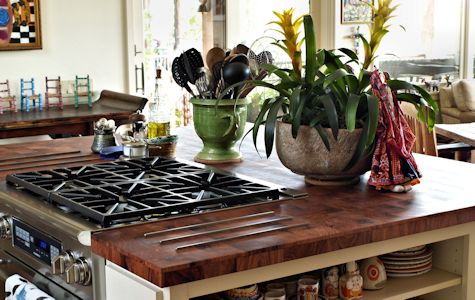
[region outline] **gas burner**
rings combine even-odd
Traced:
[[[177,160],[160,158],[155,158],[126,160],[75,167],[7,175],[7,182],[22,187],[56,205],[65,211],[73,212],[100,224],[105,227],[121,223],[135,221],[141,219],[200,212],[259,201],[279,199],[279,190],[238,176],[206,168],[200,165]]]
[[[228,207],[223,203],[217,203],[215,204],[205,205],[201,206],[197,206],[197,207],[193,209],[192,213],[197,214],[195,213],[200,213],[221,209]]]

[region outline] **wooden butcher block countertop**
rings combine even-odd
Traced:
[[[37,170],[45,170],[71,166],[78,166],[102,162],[98,155],[91,152],[91,147],[94,136],[88,136],[86,137],[77,137],[51,140],[3,145],[0,146],[0,180],[3,182],[8,174],[20,173]]]
[[[423,174],[422,182],[409,193],[398,194],[375,191],[367,186],[367,175],[358,185],[346,187],[328,187],[306,186],[303,182],[303,177],[289,172],[274,156],[270,159],[260,158],[256,153],[249,137],[240,148],[245,159],[242,163],[217,166],[225,169],[292,188],[296,188],[308,193],[308,197],[273,202],[140,224],[108,229],[93,234],[92,251],[161,287],[165,287],[297,259],[341,249],[446,227],[468,222],[475,221],[475,196],[473,188],[475,165],[417,154],[416,159]],[[258,222],[284,216],[292,217],[279,224],[309,224],[304,226],[221,242],[177,250],[176,246],[234,236],[264,228],[273,228],[277,224],[265,225],[160,244],[161,239],[253,222]],[[207,227],[168,232],[145,238],[143,233],[225,219],[272,211],[273,215],[264,216]],[[201,145],[191,128],[179,131],[178,157],[191,160]]]

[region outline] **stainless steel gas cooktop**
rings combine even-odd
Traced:
[[[187,214],[276,199],[282,194],[279,188],[260,183],[253,179],[208,168],[200,165],[182,161],[155,157],[102,163],[80,167],[65,168],[8,175],[7,182],[22,187],[36,196],[41,201],[48,201],[64,211],[81,217],[105,227],[123,223],[173,215]]]

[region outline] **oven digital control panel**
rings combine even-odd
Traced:
[[[20,248],[49,265],[51,265],[51,260],[58,255],[59,255],[62,248],[61,242],[17,219],[13,217],[12,224],[12,234],[13,238],[12,240],[13,246]]]

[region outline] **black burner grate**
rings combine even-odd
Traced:
[[[239,204],[279,198],[279,188],[271,187],[257,183],[236,175],[210,169],[178,160],[159,158],[147,158],[124,161],[118,161],[84,166],[16,174],[7,176],[7,182],[23,187],[57,205],[65,210],[71,210],[100,224],[105,227],[137,218],[146,218],[164,215],[190,213],[202,209],[226,207]]]

